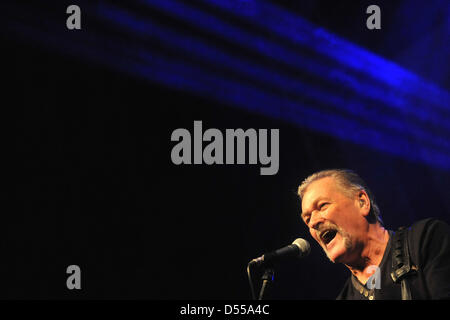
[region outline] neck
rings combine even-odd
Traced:
[[[372,266],[378,266],[381,262],[386,249],[387,244],[389,240],[389,234],[387,230],[383,228],[380,224],[376,223],[377,224],[370,224],[368,230],[366,239],[362,243],[362,250],[357,259],[352,264],[346,264],[347,267],[357,278],[361,283],[365,284],[370,276],[375,272],[375,268]]]

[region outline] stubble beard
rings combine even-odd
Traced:
[[[344,242],[344,246],[347,252],[349,252],[354,246],[354,242],[351,235],[344,230],[338,226],[333,224],[333,226],[334,228],[341,237],[343,242]],[[336,263],[336,261],[333,261],[329,254],[329,253],[324,245],[322,245],[322,247],[327,257],[332,263]]]

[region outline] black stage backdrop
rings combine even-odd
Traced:
[[[196,95],[172,89],[119,72],[88,60],[66,55],[3,31],[3,59],[7,71],[2,78],[8,85],[2,102],[7,141],[12,141],[13,152],[5,151],[5,158],[12,160],[3,169],[12,176],[5,187],[13,192],[2,215],[1,299],[251,299],[246,270],[247,261],[266,252],[288,244],[300,236],[310,240],[313,249],[307,259],[277,267],[270,296],[274,299],[335,299],[349,273],[344,266],[330,264],[318,245],[313,242],[299,216],[301,207],[295,192],[301,180],[314,171],[329,168],[352,168],[368,182],[377,198],[386,225],[390,230],[430,216],[448,221],[450,206],[450,171],[388,154],[327,135]],[[202,120],[204,129],[217,128],[224,132],[226,128],[280,128],[279,173],[272,176],[260,176],[259,165],[173,165],[170,156],[174,143],[169,140],[175,128],[185,128],[193,132],[194,120]],[[66,267],[77,264],[82,270],[82,290],[68,290]],[[350,30],[348,24],[339,29],[331,13],[319,15],[316,7],[316,20],[337,31]],[[377,35],[371,39],[377,51]],[[360,35],[362,46],[366,40]]]

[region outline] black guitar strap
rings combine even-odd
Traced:
[[[401,283],[401,292],[402,300],[411,300],[412,298],[410,289],[407,281],[408,275],[414,274],[417,272],[417,268],[411,264],[410,255],[408,245],[408,229],[404,227],[400,227],[398,231],[394,233],[392,243],[393,247],[392,260],[392,268],[391,277],[395,283]]]

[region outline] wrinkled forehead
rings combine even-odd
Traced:
[[[320,179],[319,179],[312,182],[308,185],[303,195],[302,200],[302,212],[306,211],[311,205],[319,199],[324,198],[333,198],[338,195],[342,195],[343,193],[335,178],[331,177],[325,177]]]

